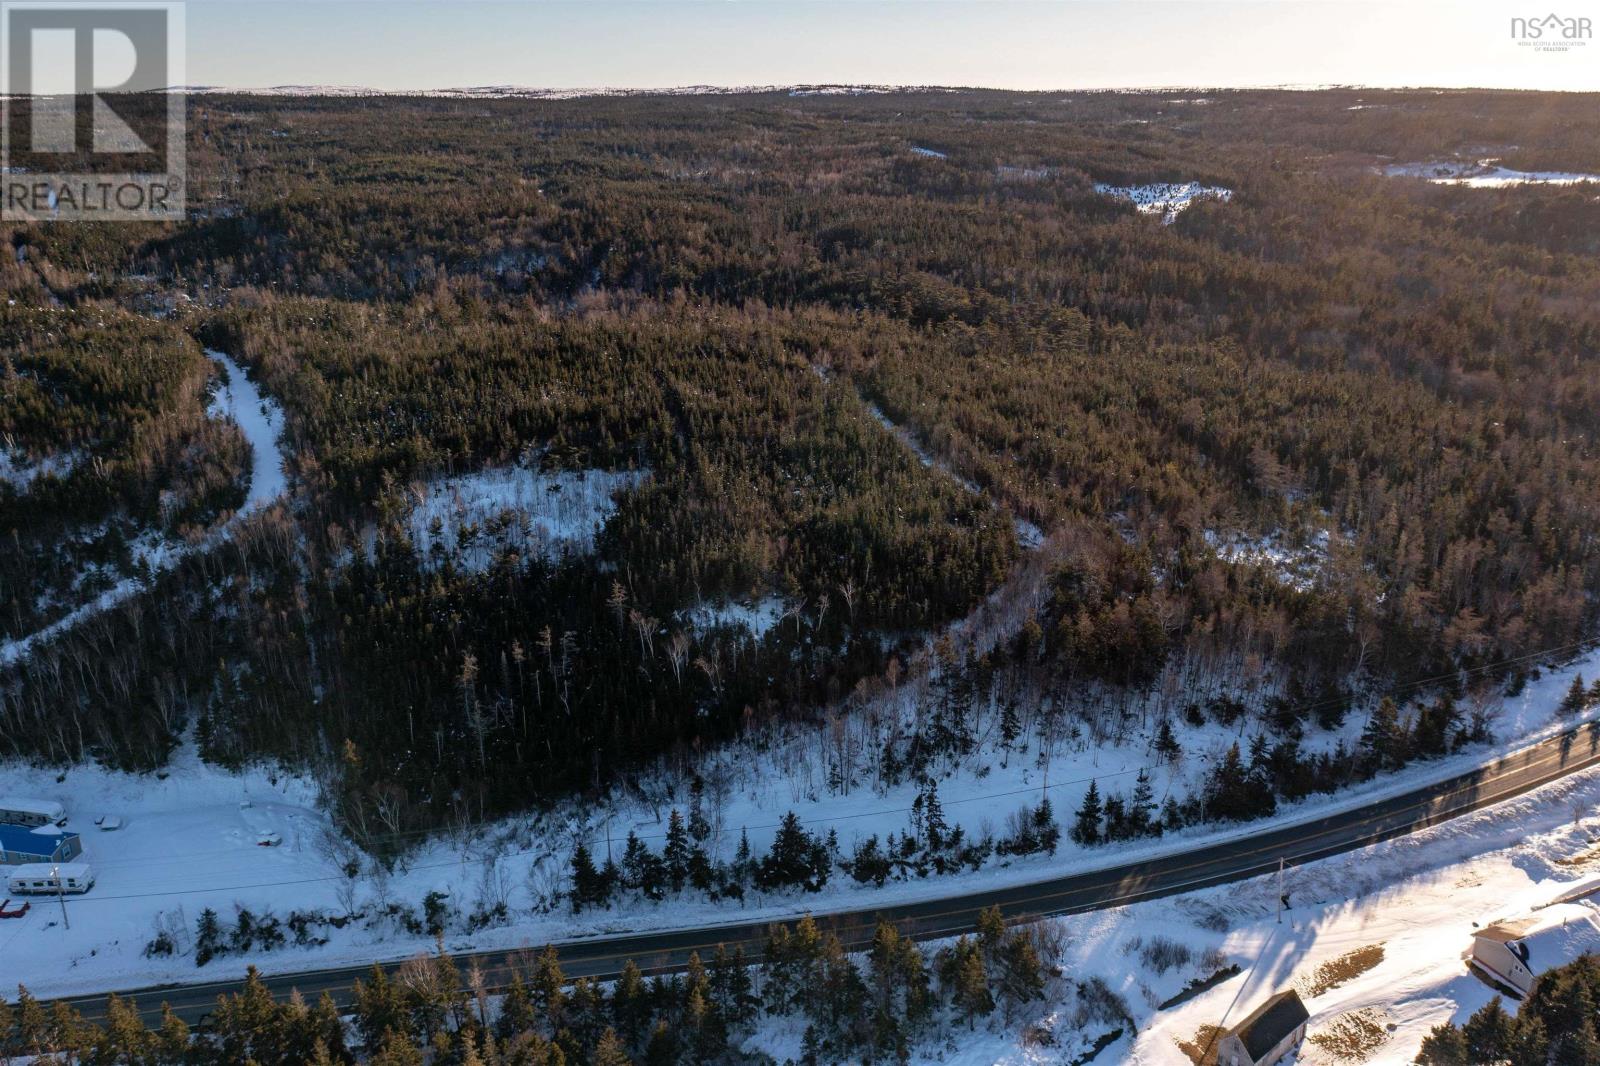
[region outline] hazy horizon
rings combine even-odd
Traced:
[[[1511,38],[1511,18],[1554,13],[1600,21],[1600,1],[1542,7],[1492,2],[1379,4],[1360,0],[868,0],[856,4],[831,0],[600,0],[596,2],[476,0],[382,3],[372,0],[190,0],[188,11],[188,85],[251,89],[296,85],[363,88],[393,92],[495,86],[553,89],[658,89],[813,84],[972,87],[1037,91],[1291,87],[1600,90],[1599,46],[1590,40],[1564,52],[1542,51]]]

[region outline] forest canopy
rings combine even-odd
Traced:
[[[191,217],[171,225],[11,225],[0,267],[0,442],[17,461],[77,449],[91,460],[23,486],[0,479],[0,637],[19,638],[66,612],[83,558],[119,559],[117,524],[202,531],[239,502],[245,446],[204,416],[212,347],[231,353],[285,412],[292,495],[221,546],[152,579],[149,592],[0,670],[4,754],[157,766],[188,727],[223,762],[271,756],[327,768],[352,819],[385,811],[391,828],[526,806],[670,752],[732,736],[758,716],[810,715],[924,647],[1041,551],[1051,591],[994,653],[1069,700],[1087,685],[1150,690],[1179,657],[1316,691],[1470,671],[1512,678],[1529,659],[1592,634],[1599,586],[1600,201],[1587,186],[1468,189],[1382,175],[1382,164],[1495,157],[1524,169],[1600,170],[1600,108],[1580,95],[1341,91],[1210,95],[941,93],[471,100],[195,96],[190,102]],[[636,474],[589,552],[500,551],[488,567],[429,555],[408,517],[427,487],[489,468],[553,475]],[[1164,218],[1097,189],[1167,181],[1229,189]],[[688,622],[697,607],[772,601],[784,620],[763,630]]]

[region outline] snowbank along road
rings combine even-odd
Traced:
[[[1590,723],[1502,757],[1478,769],[1358,808],[1255,833],[1153,860],[1063,876],[1043,881],[883,908],[815,915],[853,951],[867,947],[879,917],[895,921],[917,939],[936,939],[973,931],[979,911],[998,904],[1009,920],[1091,911],[1254,877],[1277,870],[1280,860],[1293,867],[1422,829],[1522,794],[1574,772],[1600,764],[1600,723]],[[764,921],[568,941],[557,945],[567,975],[613,978],[630,958],[648,974],[682,968],[692,952],[707,956],[720,944],[742,947],[748,956],[760,953],[770,923]],[[239,980],[122,990],[118,995],[136,997],[140,1011],[154,1025],[164,1001],[188,1022],[202,1022],[220,995],[238,990]],[[275,995],[286,998],[294,988],[310,999],[328,990],[341,1006],[349,1001],[352,982],[370,970],[370,966],[339,967],[263,978]],[[460,961],[477,961],[492,992],[510,983],[511,952],[500,949],[457,957]],[[105,993],[67,999],[93,1022],[105,1017]]]

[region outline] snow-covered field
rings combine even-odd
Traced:
[[[1520,171],[1500,166],[1498,159],[1485,159],[1475,162],[1455,161],[1397,164],[1383,166],[1380,171],[1387,176],[1423,178],[1433,183],[1483,188],[1498,188],[1529,184],[1566,185],[1600,181],[1600,175],[1583,173],[1544,171]]]
[[[592,551],[596,534],[616,510],[616,496],[647,481],[648,471],[610,471],[598,470],[545,472],[517,465],[438,479],[415,487],[407,524],[412,541],[425,563],[434,565],[452,556],[458,566],[477,573],[487,569],[498,555],[511,548],[521,554],[557,558],[566,551],[584,555]]]
[[[340,872],[352,853],[326,844],[328,824],[310,781],[261,769],[239,776],[201,765],[187,747],[165,776],[133,776],[84,765],[62,772],[10,764],[0,770],[0,792],[63,802],[99,879],[92,893],[69,901],[70,931],[53,901],[42,901],[25,919],[0,925],[0,954],[9,974],[45,996],[241,974],[249,962],[268,972],[409,956],[433,943],[385,909],[395,903],[415,912],[428,892],[443,891],[462,915],[504,898],[509,919],[474,931],[458,920],[445,934],[448,950],[533,946],[578,935],[795,916],[806,911],[902,902],[1035,881],[1195,847],[1258,830],[1262,823],[1221,829],[1200,826],[1155,840],[1085,849],[1064,840],[1057,854],[989,863],[978,871],[864,888],[837,872],[821,894],[754,895],[741,904],[711,904],[693,892],[658,903],[633,902],[576,916],[547,906],[549,892],[562,886],[571,847],[582,838],[603,855],[608,836],[617,850],[630,829],[659,851],[669,810],[687,810],[687,781],[667,768],[604,803],[574,804],[540,818],[511,818],[434,838],[386,874],[365,863],[354,880]],[[904,831],[917,790],[912,784],[876,790],[864,779],[848,792],[829,791],[828,764],[854,735],[810,731],[768,735],[764,749],[731,747],[702,766],[715,849],[729,859],[744,830],[757,852],[766,850],[784,813],[793,810],[814,831],[836,830],[845,853],[867,835]],[[1030,740],[1026,751],[1002,753],[988,740],[938,786],[946,821],[974,831],[1000,826],[1008,814],[1048,793],[1065,823],[1090,782],[1125,793],[1139,768],[1151,764],[1147,736],[1134,732],[1126,738]],[[197,973],[188,939],[201,908],[211,907],[230,924],[238,906],[286,919],[292,911],[364,915],[341,928],[314,924],[315,944],[217,958]],[[1543,675],[1502,708],[1494,725],[1502,741],[1546,734],[1562,727],[1552,715],[1574,672],[1600,674],[1600,652]],[[1334,797],[1318,797],[1280,811],[1278,823],[1311,819],[1458,772],[1493,755],[1481,749],[1414,766]],[[1155,793],[1191,787],[1238,733],[1209,724],[1177,730],[1186,753],[1179,765],[1155,767]],[[146,959],[143,950],[161,928],[174,931],[178,955]],[[121,814],[128,826],[119,832],[97,832],[94,815]],[[1364,716],[1357,713],[1340,734],[1314,734],[1319,744],[1360,732]],[[281,832],[282,845],[262,848],[254,841],[266,829]]]
[[[138,536],[131,549],[137,572],[122,576],[102,592],[48,626],[25,637],[0,643],[0,666],[17,661],[32,648],[132,598],[146,588],[151,577],[170,568],[190,552],[207,550],[221,542],[238,522],[282,496],[287,489],[286,466],[283,438],[283,414],[276,403],[262,395],[236,362],[224,353],[207,349],[207,355],[225,369],[227,378],[207,411],[209,418],[234,421],[245,435],[253,456],[246,500],[234,514],[197,542],[178,542],[154,530]]]
[[[1198,201],[1212,199],[1226,202],[1232,198],[1232,190],[1218,186],[1207,186],[1192,181],[1184,183],[1155,183],[1131,186],[1116,186],[1104,183],[1095,183],[1095,191],[1101,194],[1130,201],[1141,214],[1161,214],[1163,224],[1171,225],[1180,213]]]

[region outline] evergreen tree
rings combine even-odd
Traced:
[[[1169,719],[1163,718],[1159,725],[1154,747],[1155,752],[1161,761],[1169,763],[1177,761],[1182,755],[1182,748],[1175,735]]]
[[[692,780],[690,786],[690,813],[688,823],[688,831],[691,838],[696,844],[703,844],[711,836],[711,826],[704,813],[704,782],[697,774]]]
[[[571,878],[572,882],[571,899],[573,911],[577,913],[587,906],[604,906],[608,901],[610,891],[605,879],[595,866],[589,849],[585,843],[579,842],[574,850],[571,862]]]
[[[728,1029],[745,1024],[752,1018],[759,1002],[754,993],[748,965],[741,949],[737,948],[731,953],[719,943],[710,970],[710,991],[712,1007]]]
[[[1155,818],[1156,806],[1153,797],[1153,790],[1147,770],[1141,768],[1138,773],[1128,808],[1128,818],[1130,830],[1136,836],[1146,835],[1156,828]]]
[[[1559,713],[1568,716],[1576,715],[1588,705],[1588,695],[1582,675],[1579,673],[1574,676],[1567,693],[1559,706]]]
[[[1597,1037],[1595,1022],[1592,1016],[1577,1018],[1571,1030],[1552,1042],[1550,1056],[1553,1066],[1600,1066],[1600,1037]],[[1469,1033],[1469,1048],[1471,1045],[1471,1038]]]
[[[536,1015],[544,1020],[548,1035],[554,1037],[567,1023],[566,1013],[567,999],[565,988],[565,978],[556,949],[552,946],[547,945],[536,961],[529,985],[529,991]]]
[[[217,915],[210,907],[203,909],[196,923],[195,950],[195,966],[203,966],[223,950],[221,930]]]
[[[1003,752],[1008,754],[1020,735],[1022,727],[1016,697],[1008,695],[1001,705],[1000,730],[1000,739]]]
[[[525,984],[520,973],[514,973],[509,987],[501,999],[494,1029],[495,1035],[502,1041],[510,1041],[520,1034],[535,1031],[535,1012]]]
[[[1000,975],[999,990],[1002,1001],[1006,1004],[1008,1013],[1019,1005],[1045,998],[1044,969],[1031,938],[1020,930],[1007,937],[997,960]]]
[[[995,1005],[989,987],[981,950],[966,937],[961,937],[952,949],[941,970],[941,979],[957,1015],[968,1023],[969,1029],[975,1027],[975,1019],[991,1014]]]
[[[1072,839],[1081,845],[1092,845],[1100,842],[1102,806],[1096,781],[1091,781],[1077,814],[1072,832]]]
[[[1417,1060],[1423,1066],[1471,1066],[1472,1062],[1465,1038],[1460,1028],[1446,1021],[1433,1028],[1420,1047]]]
[[[690,857],[689,836],[682,817],[675,808],[670,813],[666,840],[663,857],[668,882],[673,892],[681,892],[688,880],[690,869]]]
[[[1044,796],[1033,812],[1031,823],[1032,834],[1039,850],[1051,855],[1056,851],[1060,836],[1060,829],[1054,817],[1053,809],[1048,796]]]
[[[997,960],[1001,949],[1008,935],[1006,925],[999,906],[994,905],[979,912],[976,929],[977,942],[985,957],[991,963]]]
[[[1462,1028],[1468,1053],[1472,1061],[1480,1063],[1496,1063],[1504,1060],[1510,1050],[1513,1033],[1513,1020],[1504,1010],[1498,995],[1488,1004],[1474,1013]]]
[[[807,833],[801,826],[797,815],[791,810],[783,818],[769,854],[759,865],[756,872],[756,883],[761,889],[770,890],[799,886],[813,892],[820,890],[826,882],[831,863],[824,844]]]
[[[1397,769],[1406,762],[1405,734],[1399,722],[1398,708],[1390,697],[1384,697],[1370,718],[1359,742],[1360,762],[1364,772],[1370,774],[1387,769]]]
[[[637,1048],[642,1045],[649,1025],[652,1009],[648,992],[641,972],[632,959],[626,962],[613,990],[611,1000],[612,1026],[629,1048]]]

